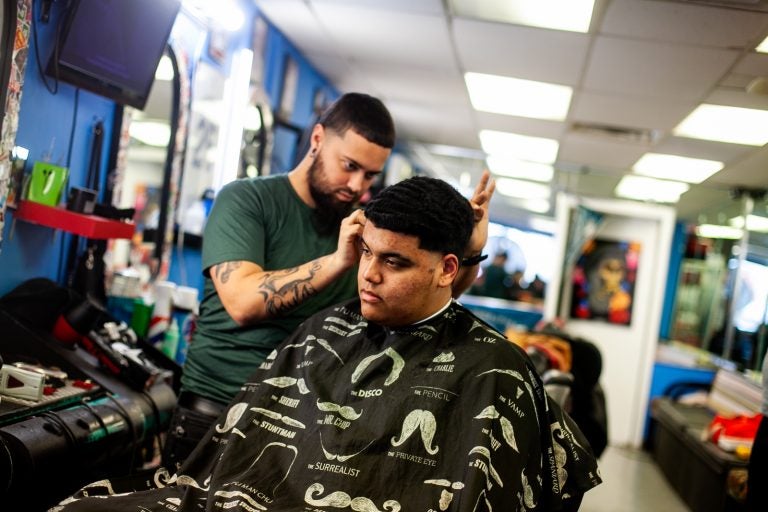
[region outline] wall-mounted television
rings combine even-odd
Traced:
[[[119,103],[143,109],[153,83],[155,71],[169,38],[172,27],[180,7],[180,0],[75,0],[72,4],[66,18],[62,37],[53,51],[46,70],[48,75],[111,99]]]

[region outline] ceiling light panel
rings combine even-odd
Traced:
[[[689,189],[689,185],[685,183],[655,179],[646,177],[627,175],[622,178],[615,190],[615,196],[643,201],[649,201],[661,203],[675,203],[679,201],[680,196]]]
[[[472,106],[478,111],[532,118],[559,121],[564,120],[567,114],[573,92],[571,87],[541,82],[480,73],[469,72],[464,75]]]
[[[492,21],[524,25],[536,27],[585,33],[588,32],[593,12],[594,0],[489,0],[485,1],[469,0],[450,0],[451,11],[457,15],[463,17],[478,18]]]
[[[701,104],[673,130],[674,135],[699,139],[756,146],[762,146],[768,143],[768,110],[751,109],[708,104]]]
[[[763,53],[768,53],[768,37],[767,37],[756,47],[756,51]]]
[[[700,224],[695,229],[696,235],[703,238],[728,239],[740,239],[743,234],[742,230],[734,227],[721,225],[705,224]]]
[[[515,178],[519,178],[536,181],[545,182],[551,182],[555,171],[551,165],[534,162],[525,161],[498,154],[493,154],[486,157],[486,162],[490,171],[496,175]]]
[[[525,199],[548,199],[551,195],[551,190],[549,186],[543,184],[520,180],[507,178],[500,178],[496,180],[496,188],[500,194],[510,197]]]
[[[632,169],[635,173],[650,177],[687,182],[697,184],[702,182],[723,168],[723,162],[685,157],[675,155],[654,153],[645,153],[634,165]]]
[[[503,155],[527,161],[548,164],[555,163],[559,146],[556,140],[490,130],[481,130],[479,134],[481,145],[487,155]]]
[[[748,231],[768,233],[768,217],[766,217],[755,215],[748,215],[746,225]],[[729,223],[732,227],[742,229],[744,228],[744,223],[743,216],[739,216],[731,219]]]

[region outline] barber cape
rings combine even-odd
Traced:
[[[310,318],[264,362],[178,472],[172,476],[161,470],[139,487],[106,480],[90,485],[52,510],[137,512],[152,511],[403,511],[557,510],[578,505],[584,492],[601,482],[596,462],[585,439],[571,419],[544,393],[542,384],[525,354],[455,301],[437,316],[409,327],[392,330],[365,321],[357,300],[321,311]],[[112,496],[82,499],[99,493]]]

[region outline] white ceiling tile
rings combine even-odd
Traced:
[[[621,170],[628,170],[639,158],[643,154],[648,151],[647,147],[640,145],[613,141],[608,138],[576,134],[568,134],[563,137],[558,156],[558,163],[563,162],[567,164],[579,163],[589,167],[593,167],[600,171],[608,171],[615,172]]]
[[[420,103],[394,101],[385,101],[394,118],[398,134],[419,142],[431,142],[437,139],[443,140],[445,144],[466,147],[480,147],[477,138],[477,133],[473,126],[472,113],[470,108],[459,105],[438,110]]]
[[[502,115],[482,112],[475,112],[475,117],[479,129],[485,129],[509,132],[524,135],[547,138],[556,140],[560,138],[565,131],[565,124],[561,122]]]
[[[310,0],[314,5],[325,4],[338,4],[345,8],[354,7],[352,8],[362,7],[374,9],[385,9],[391,11],[395,11],[422,14],[444,15],[444,7],[441,0],[343,0]]]
[[[725,169],[710,178],[713,183],[738,184],[749,187],[764,188],[768,187],[768,167],[765,162],[768,162],[768,146],[764,146],[758,150],[745,155],[744,157]]]
[[[675,45],[610,37],[598,36],[593,47],[583,85],[586,90],[639,96],[644,97],[689,100],[699,100],[728,70],[739,56],[736,51]]]
[[[768,110],[768,95],[750,94],[743,90],[737,90],[726,88],[718,88],[713,91],[702,103],[731,106],[755,109]]]
[[[721,87],[736,89],[740,89],[744,90],[747,86],[755,77],[755,76],[747,74],[735,73],[730,73],[720,81],[717,85]]]
[[[317,18],[330,37],[337,52],[343,52],[351,61],[392,63],[441,69],[456,69],[447,23],[443,16],[427,15],[378,10],[352,5],[342,5],[335,3],[322,3],[314,5]]]
[[[753,146],[725,143],[680,137],[669,136],[661,141],[653,147],[653,152],[696,158],[719,161],[729,164],[742,158],[749,153],[754,150]]]
[[[750,52],[740,59],[732,70],[732,72],[755,76],[768,76],[768,54],[755,52]]]
[[[599,33],[625,37],[686,44],[701,46],[714,46],[722,48],[743,48],[752,44],[764,31],[768,23],[768,14],[676,2],[637,0],[613,0],[607,9]]]
[[[422,102],[426,105],[433,105],[449,107],[459,102],[464,108],[469,108],[470,104],[462,76],[458,71],[438,70],[398,65],[385,65],[360,62],[354,66],[367,76],[387,98]]]
[[[461,66],[464,71],[480,72],[567,85],[577,85],[588,50],[589,40],[588,35],[575,33],[462,19],[453,20],[452,29]]]
[[[696,102],[647,98],[587,92],[583,92],[575,97],[568,120],[570,121],[600,123],[622,127],[661,130],[667,131],[673,128],[688,114],[696,107]]]
[[[303,0],[256,0],[257,7],[266,18],[277,27],[290,27],[290,31],[283,28],[283,34],[305,53],[313,48],[319,47],[326,47],[328,39],[324,30],[317,22],[312,12]]]

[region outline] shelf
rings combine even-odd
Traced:
[[[30,201],[20,201],[14,215],[16,219],[64,231],[91,239],[132,239],[135,227],[133,223],[123,222],[93,215],[78,213],[59,207],[54,207]]]

